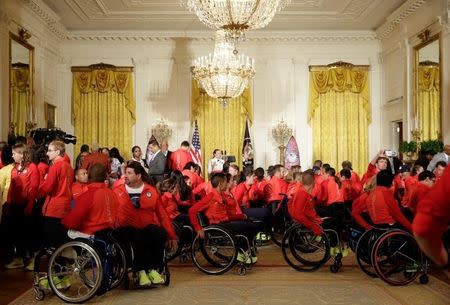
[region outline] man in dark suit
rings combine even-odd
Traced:
[[[166,165],[166,158],[162,151],[161,150],[159,145],[157,141],[153,140],[149,142],[149,146],[150,150],[154,153],[148,165],[149,169],[148,173],[153,183],[155,184],[162,181],[164,178],[164,173]]]
[[[172,150],[171,152],[168,148],[169,145],[167,140],[163,140],[161,146],[161,152],[165,155],[166,159],[166,164],[164,173],[165,175],[165,177],[169,177],[171,172],[169,161],[172,154]]]

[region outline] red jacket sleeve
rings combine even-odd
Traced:
[[[40,186],[38,192],[38,198],[44,197],[45,196],[53,190],[54,190],[58,182],[57,175],[57,167],[57,165],[50,166],[47,176],[43,183]]]
[[[35,200],[37,197],[38,190],[40,181],[40,175],[38,170],[35,164],[31,163],[29,167],[30,171],[30,187],[27,199],[27,205],[28,209],[31,209],[34,204]]]
[[[361,183],[363,187],[364,187],[367,182],[375,175],[377,174],[377,171],[376,166],[370,163],[369,164],[366,172],[363,176],[361,180]]]
[[[411,224],[406,218],[403,214],[398,205],[396,201],[394,200],[389,196],[385,196],[385,200],[390,210],[390,212],[395,221],[400,223],[404,228],[411,232],[412,228]]]
[[[360,214],[366,210],[366,200],[368,196],[368,192],[362,194],[353,202],[352,207],[352,215],[355,221],[361,226],[367,230],[373,229],[372,228],[372,226],[368,223],[366,221]]]
[[[169,240],[176,240],[177,237],[171,221],[166,211],[162,205],[161,200],[162,199],[158,196],[157,202],[156,205],[156,211],[155,211],[160,222],[162,226],[166,231],[168,235]]]
[[[211,202],[212,196],[213,198],[213,193],[211,192],[200,201],[195,204],[190,208],[188,213],[190,221],[193,227],[196,232],[202,229],[199,223],[197,216],[198,213],[208,208]]]

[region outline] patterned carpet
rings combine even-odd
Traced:
[[[346,304],[363,305],[446,305],[450,304],[450,286],[444,282],[431,276],[429,284],[421,285],[417,281],[405,287],[392,287],[377,279],[368,278],[355,266],[353,257],[347,257],[344,261],[344,266],[338,274],[331,274],[326,267],[312,273],[300,273],[287,266],[282,259],[280,250],[274,246],[267,246],[260,251],[258,264],[244,276],[238,276],[234,270],[220,276],[207,276],[198,271],[190,262],[185,264],[176,263],[171,267],[172,279],[170,287],[159,287],[154,289],[127,291],[120,288],[109,292],[105,295],[91,299],[90,304],[112,305],[171,304],[248,305],[267,305],[324,304],[342,305]],[[50,294],[43,302],[34,301],[34,293],[30,290],[10,304],[18,305],[37,304],[61,304],[60,300]]]

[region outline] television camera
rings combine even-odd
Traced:
[[[59,140],[67,144],[76,144],[77,140],[76,136],[70,135],[58,128],[37,128],[39,129],[32,130],[30,134],[34,141],[38,145],[43,145],[47,146],[51,142],[55,140]]]

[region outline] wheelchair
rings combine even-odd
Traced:
[[[245,275],[255,262],[252,261],[252,251],[256,252],[255,241],[250,241],[246,236],[238,234],[234,234],[220,224],[216,225],[209,225],[206,218],[203,213],[199,213],[197,216],[205,234],[204,239],[197,236],[193,239],[191,247],[191,256],[194,263],[197,268],[204,273],[210,275],[219,275],[226,272],[236,265],[238,275]],[[245,258],[243,263],[237,260],[238,251],[244,253]],[[248,250],[244,251],[239,245],[239,241],[244,242]]]
[[[33,288],[36,300],[43,300],[47,294],[51,291],[59,298],[64,301],[70,303],[83,303],[89,300],[96,295],[100,295],[118,286],[123,280],[128,270],[128,263],[122,246],[109,233],[107,239],[102,239],[93,237],[87,238],[77,238],[63,244],[57,248],[48,248],[43,250],[36,256]]]
[[[165,252],[165,259],[169,262],[178,257],[181,263],[186,263],[189,259],[191,254],[191,250],[192,242],[194,238],[194,232],[191,226],[181,224],[177,222],[173,222],[174,228],[177,236],[178,242],[176,248]]]
[[[339,235],[335,230],[325,229],[323,234],[319,236],[315,236],[311,231],[305,228],[300,223],[294,223],[285,233],[281,244],[283,256],[286,262],[293,268],[298,271],[307,272],[311,272],[317,270],[330,260],[331,257],[330,252],[331,244],[330,239],[334,237],[340,248],[340,253],[333,257],[333,263],[330,267],[330,272],[337,273],[342,266],[342,254],[343,249],[340,246]]]
[[[374,228],[366,231],[359,237],[356,248],[356,258],[359,266],[363,272],[372,277],[378,277],[385,282],[394,286],[401,286],[406,285],[412,282],[418,277],[421,284],[427,284],[429,280],[427,273],[429,266],[428,262],[421,251],[416,241],[412,235],[404,230],[392,228],[387,229],[383,228]]]
[[[273,226],[270,233],[271,239],[276,245],[281,247],[282,245],[283,238],[285,234],[287,229],[292,225],[292,221],[289,215],[287,206],[288,202],[288,195],[281,193],[279,194],[283,197],[279,204],[276,212],[273,216],[273,220],[272,222]]]

